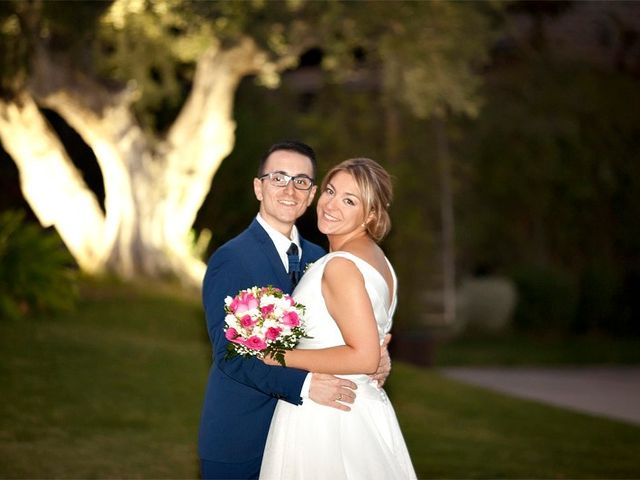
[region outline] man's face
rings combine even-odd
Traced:
[[[315,185],[309,190],[299,190],[294,187],[292,180],[284,187],[279,187],[272,185],[268,177],[262,179],[254,178],[254,190],[256,197],[261,203],[259,212],[267,223],[280,232],[289,237],[293,226],[298,218],[303,214],[311,203],[316,191]],[[282,172],[289,176],[306,175],[313,179],[313,169],[311,160],[300,153],[284,150],[279,150],[272,153],[265,162],[263,174],[275,172]]]

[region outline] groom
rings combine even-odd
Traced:
[[[209,374],[200,426],[199,445],[202,479],[249,479],[258,477],[267,435],[277,400],[281,399],[296,405],[308,401],[347,411],[355,398],[355,383],[331,375],[312,373],[296,369],[268,366],[256,358],[224,359],[227,343],[223,330],[225,314],[223,308],[225,296],[235,296],[239,290],[256,286],[273,285],[290,294],[294,287],[294,282],[307,264],[315,261],[325,253],[321,247],[305,240],[298,233],[295,223],[311,203],[317,188],[315,184],[316,163],[314,150],[302,143],[293,141],[274,144],[260,162],[258,177],[254,179],[254,192],[260,204],[259,213],[246,230],[216,250],[209,261],[203,284],[203,300],[209,337],[212,343],[214,362]],[[378,377],[383,383],[390,370],[388,355],[383,346]]]

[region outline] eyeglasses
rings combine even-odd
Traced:
[[[309,190],[314,185],[314,181],[306,175],[300,175],[292,176],[282,172],[279,171],[267,173],[259,177],[260,181],[267,177],[269,178],[270,184],[276,187],[286,187],[293,179],[293,186],[299,190]]]

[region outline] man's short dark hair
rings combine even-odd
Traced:
[[[273,153],[280,150],[296,152],[310,159],[312,166],[313,178],[315,181],[316,169],[316,158],[314,150],[308,145],[302,142],[294,140],[285,140],[274,144],[270,147],[260,160],[258,172],[258,177],[264,174],[264,166],[269,156]]]

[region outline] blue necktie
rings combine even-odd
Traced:
[[[291,279],[292,283],[292,287],[295,288],[300,278],[300,261],[298,255],[298,248],[295,243],[292,243],[287,251],[289,271],[289,275]]]

